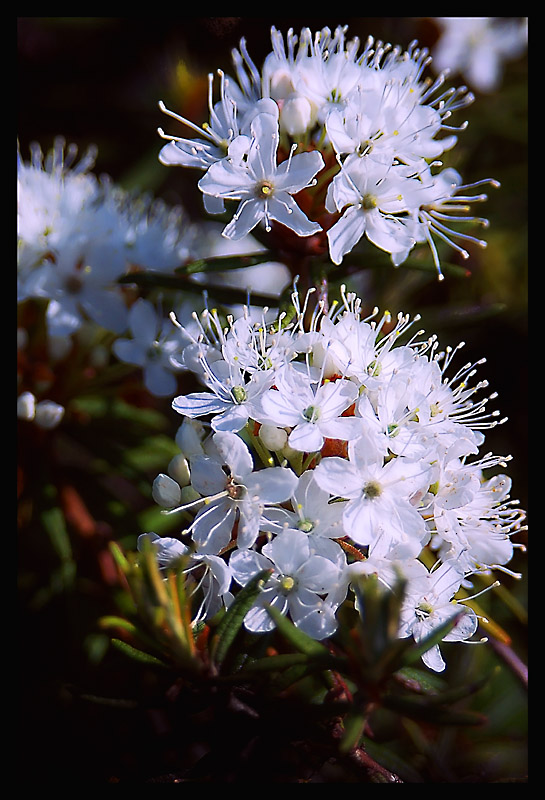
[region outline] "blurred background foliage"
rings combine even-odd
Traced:
[[[19,447],[25,458],[25,495],[19,511],[21,741],[38,779],[143,782],[169,768],[173,733],[154,706],[163,688],[155,673],[110,649],[108,636],[96,626],[98,617],[111,611],[119,580],[107,546],[112,539],[133,548],[138,534],[160,524],[151,499],[151,481],[175,453],[173,438],[180,420],[167,402],[147,397],[136,375],[120,399],[114,385],[92,384],[70,411],[77,435],[69,427],[52,443],[20,436]],[[232,73],[231,51],[243,36],[258,68],[269,51],[271,25],[280,30],[348,26],[349,36],[373,37],[406,47],[414,38],[431,51],[439,33],[431,18],[274,17],[170,18],[161,13],[139,17],[18,17],[18,139],[24,159],[35,140],[47,151],[58,134],[77,145],[82,154],[90,143],[99,147],[95,173],[105,173],[124,188],[152,193],[172,205],[181,204],[196,221],[204,216],[194,172],[160,166],[158,126],[166,126],[157,101],[199,123],[207,118],[207,74],[219,68]],[[422,315],[423,327],[444,345],[466,341],[463,359],[475,361],[485,356],[488,362],[478,372],[498,394],[497,406],[510,420],[487,433],[488,450],[514,456],[507,471],[514,481],[512,495],[527,509],[527,56],[506,63],[500,89],[489,95],[475,91],[476,100],[455,122],[470,121],[454,149],[444,155],[444,164],[458,169],[466,182],[492,177],[502,183],[475,212],[490,219],[486,249],[472,249],[470,261],[449,260],[467,269],[467,275],[438,282],[433,271],[392,267],[388,257],[376,256],[376,270],[342,276],[348,287],[361,292],[368,305]],[[433,745],[445,762],[455,752],[460,773],[442,772],[438,781],[501,781],[526,773],[526,694],[509,669],[502,669],[471,705],[488,717],[487,728],[462,733],[447,728]],[[526,583],[501,576],[510,597],[509,605],[491,592],[483,598],[483,607],[510,636],[515,653],[526,663]],[[449,659],[449,673],[462,672],[476,678],[497,662],[490,647],[460,648]],[[528,557],[520,555],[509,566],[526,574]],[[407,722],[402,738],[421,735]],[[386,739],[393,723],[386,715],[382,722]],[[463,77],[453,74],[449,85],[462,85]],[[139,707],[133,697],[146,698]]]

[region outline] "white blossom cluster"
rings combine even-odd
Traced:
[[[439,37],[433,49],[433,65],[436,71],[447,69],[452,73],[461,73],[471,86],[482,93],[490,93],[499,89],[503,76],[505,63],[519,57],[525,52],[528,42],[528,17],[432,17],[439,30]]]
[[[525,516],[509,498],[511,482],[506,474],[484,477],[491,468],[502,466],[510,458],[481,453],[486,429],[501,422],[496,411],[488,412],[487,403],[495,394],[477,399],[487,380],[472,382],[479,364],[466,363],[448,377],[461,345],[440,351],[437,337],[410,330],[418,319],[375,312],[364,318],[360,299],[343,291],[341,302],[309,308],[310,292],[301,308],[297,291],[293,295],[295,313],[291,320],[281,313],[275,323],[255,322],[246,312],[222,325],[214,310],[195,317],[196,330],[184,330],[189,342],[182,352],[183,365],[197,375],[205,390],[173,398],[172,407],[184,416],[176,440],[181,452],[155,480],[152,495],[165,512],[183,514],[184,526],[179,538],[143,533],[138,540],[152,539],[161,567],[172,566],[183,555],[199,601],[194,622],[206,619],[231,602],[238,589],[264,568],[273,573],[243,623],[250,632],[265,632],[275,627],[265,605],[274,605],[310,636],[321,640],[336,632],[338,607],[351,598],[351,586],[356,576],[373,573],[391,589],[399,572],[408,580],[398,636],[419,640],[446,619],[457,619],[446,640],[468,640],[477,632],[478,616],[455,596],[471,585],[471,576],[507,568],[516,546],[510,536],[520,529]],[[438,672],[445,667],[438,645],[424,655],[425,664]]]
[[[486,195],[466,193],[481,183],[498,184],[490,178],[465,186],[459,172],[437,160],[457,143],[457,132],[467,125],[450,126],[451,114],[474,100],[467,88],[445,88],[446,70],[432,80],[424,75],[431,60],[428,51],[412,43],[407,50],[369,38],[361,50],[359,39],[346,40],[347,27],[339,27],[332,33],[327,27],[314,34],[306,27],[297,36],[291,29],[285,38],[273,27],[271,33],[272,48],[260,71],[251,59],[244,40],[233,54],[236,79],[219,72],[219,98],[214,102],[214,76],[209,75],[209,120],[200,127],[159,103],[163,111],[197,135],[190,138],[158,132],[170,142],[160,150],[159,159],[165,165],[197,168],[202,174],[198,182],[206,211],[215,215],[227,210],[226,202],[237,201],[237,208],[222,235],[237,241],[261,224],[269,231],[276,222],[303,238],[321,234],[332,262],[338,265],[364,238],[388,254],[395,266],[404,262],[417,243],[428,243],[440,278],[442,274],[437,240],[444,240],[467,259],[468,251],[455,240],[486,246],[483,240],[456,230],[457,221],[488,225],[484,218],[466,216],[469,203],[486,199]]]
[[[46,319],[48,334],[51,338],[70,337],[88,320],[118,334],[125,332],[129,325],[128,306],[117,279],[133,268],[171,271],[187,260],[192,246],[193,231],[179,208],[172,208],[145,196],[131,196],[106,177],[97,178],[91,171],[95,163],[96,149],[91,147],[77,163],[77,146],[67,146],[60,136],[45,156],[38,144],[32,145],[30,162],[25,162],[18,150],[17,193],[17,260],[18,302],[33,297],[47,300]]]

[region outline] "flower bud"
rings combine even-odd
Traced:
[[[184,455],[180,453],[172,458],[168,466],[168,474],[181,486],[187,486],[190,482],[190,471],[188,462]]]
[[[285,100],[282,106],[280,118],[280,125],[282,130],[286,132],[291,136],[297,136],[305,133],[312,123],[312,109],[311,105],[307,99],[294,93],[293,95]]]
[[[32,420],[34,417],[36,404],[34,395],[28,391],[23,391],[17,399],[17,417],[26,420]]]
[[[63,406],[52,401],[48,400],[43,400],[38,403],[35,410],[34,421],[39,427],[49,430],[55,428],[60,422],[64,414],[65,410]]]
[[[155,502],[159,505],[168,508],[172,508],[180,504],[181,498],[181,489],[177,482],[165,474],[161,473],[155,478],[152,487],[152,496]]]
[[[184,505],[193,502],[202,496],[196,491],[192,485],[187,485],[182,488],[181,493],[181,498]]]
[[[259,437],[263,443],[269,450],[276,451],[282,450],[282,448],[287,444],[287,434],[285,430],[271,425],[264,424],[260,426]]]

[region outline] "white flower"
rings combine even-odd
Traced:
[[[408,333],[418,316],[380,314],[378,308],[364,318],[361,299],[343,289],[340,304],[309,306],[310,292],[302,304],[294,291],[294,315],[289,322],[282,312],[272,324],[245,311],[222,326],[215,311],[203,315],[192,335],[188,330],[182,361],[193,368],[210,389],[178,400],[188,415],[212,414],[210,425],[185,418],[176,437],[181,457],[154,481],[153,494],[168,514],[180,509],[189,512],[190,521],[183,533],[201,558],[218,559],[203,577],[207,609],[220,609],[237,590],[214,596],[221,579],[220,563],[228,559],[236,585],[243,586],[262,569],[272,573],[243,624],[257,634],[275,627],[265,605],[269,602],[315,639],[327,638],[336,630],[336,614],[359,575],[376,574],[383,585],[394,590],[399,571],[409,583],[399,636],[420,640],[444,621],[456,617],[454,629],[444,641],[465,640],[476,631],[476,616],[454,599],[459,587],[467,588],[471,575],[497,570],[519,577],[506,566],[519,544],[510,539],[522,526],[525,516],[509,498],[510,481],[504,474],[485,479],[485,473],[510,459],[489,453],[470,462],[485,440],[483,431],[501,422],[485,405],[495,394],[476,401],[474,393],[487,386],[486,380],[471,384],[480,362],[464,364],[451,378],[446,375],[462,344],[440,351],[436,336],[422,338],[423,330]],[[433,670],[445,669],[440,650],[436,646],[423,656],[426,664]],[[240,434],[219,428],[234,425],[250,424]],[[262,464],[280,464],[255,470],[253,446]],[[437,567],[424,567],[424,547],[426,558],[435,556]],[[21,401],[21,414],[28,413],[29,402]],[[253,385],[257,392],[251,400],[245,393]]]
[[[270,229],[272,220],[276,220],[301,236],[308,236],[321,231],[321,226],[307,218],[291,196],[309,186],[316,175],[325,164],[319,151],[306,152],[290,157],[281,164],[277,165],[278,134],[278,120],[270,114],[258,114],[251,123],[251,139],[244,159],[234,158],[231,154],[234,142],[230,148],[230,156],[212,164],[198,184],[203,194],[223,199],[241,200],[233,219],[222,232],[227,238],[242,239],[260,222],[264,220],[266,228]]]
[[[399,634],[402,638],[412,636],[417,643],[433,632],[440,625],[459,616],[452,630],[443,637],[443,641],[462,641],[471,637],[478,628],[477,614],[469,608],[453,602],[453,598],[459,589],[464,578],[463,572],[453,562],[444,562],[429,572],[423,567],[421,577],[411,576],[407,582],[401,612],[401,620]],[[446,665],[442,657],[439,645],[435,645],[422,655],[423,662],[431,669],[438,672],[443,671]]]
[[[266,58],[263,69],[263,91],[281,102],[281,121],[288,130],[289,122],[283,123],[284,109],[288,117],[291,113],[290,101],[305,101],[308,105],[309,123],[318,120],[323,123],[329,111],[347,103],[351,93],[363,76],[361,62],[366,56],[357,54],[359,43],[357,38],[347,43],[345,35],[348,28],[338,26],[332,34],[329,28],[325,27],[314,35],[309,28],[302,29],[299,38],[291,29],[286,36],[287,50],[281,33],[273,27],[270,32],[273,50]],[[304,132],[297,129],[297,133]]]
[[[412,83],[405,84],[391,79],[387,82],[385,79],[368,86],[362,81],[350,97],[350,101],[342,107],[331,110],[326,119],[325,126],[334,149],[340,155],[355,155],[360,158],[371,157],[384,163],[393,164],[396,159],[404,163],[421,163],[421,159],[435,159],[457,142],[453,135],[440,139],[435,138],[442,128],[441,112],[430,105],[421,105],[419,94]]]
[[[346,502],[330,502],[330,494],[321,488],[315,479],[315,470],[307,470],[300,477],[296,488],[291,499],[291,509],[280,506],[269,507],[263,512],[264,521],[262,525],[262,530],[269,530],[277,534],[288,528],[301,531],[312,537],[314,544],[317,537],[334,538],[343,537],[345,533],[342,522],[342,518]]]
[[[262,547],[261,553],[251,550],[238,550],[232,554],[229,563],[234,579],[243,586],[263,569],[271,569],[272,573],[254,606],[244,617],[244,627],[253,632],[263,632],[274,629],[275,625],[265,608],[265,604],[270,604],[284,614],[288,613],[295,624],[313,638],[321,639],[331,635],[337,627],[334,607],[323,597],[335,590],[340,579],[341,571],[337,565],[323,556],[312,553],[308,535],[294,530],[287,530]]]
[[[287,444],[294,449],[305,452],[313,452],[321,449],[326,438],[339,439],[345,441],[353,439],[361,434],[361,427],[358,418],[341,415],[357,400],[358,390],[355,384],[347,380],[327,381],[317,386],[313,387],[305,373],[283,370],[275,378],[275,389],[270,389],[261,396],[259,406],[265,416],[264,420],[282,427],[292,427]],[[260,420],[259,409],[256,416]]]
[[[154,533],[146,533],[139,536],[137,546],[139,551],[143,551],[145,539],[150,541],[154,549],[158,564],[161,569],[175,568],[182,560],[186,563],[183,573],[192,580],[193,585],[191,589],[190,596],[194,595],[200,590],[202,597],[199,608],[193,616],[192,625],[215,615],[221,608],[229,605],[233,598],[229,590],[232,582],[232,575],[228,564],[222,559],[213,555],[196,552],[174,537],[160,537]],[[197,579],[192,578],[194,573],[198,575]]]
[[[127,224],[125,240],[127,249],[127,259],[132,266],[152,271],[170,272],[183,265],[194,256],[194,251],[198,248],[200,232],[199,226],[192,223],[181,206],[171,207],[159,199],[129,195],[121,201]]]
[[[364,235],[375,245],[390,254],[395,265],[402,263],[416,242],[410,221],[404,217],[395,215],[409,211],[404,195],[409,186],[411,179],[403,176],[399,169],[389,163],[384,164],[369,158],[354,157],[346,160],[328,188],[326,207],[331,213],[345,209],[341,217],[327,232],[331,260],[336,264],[340,264],[346,254],[350,252]]]
[[[218,360],[209,366],[204,358],[202,362],[206,369],[207,381],[211,391],[205,392],[197,392],[175,397],[171,405],[175,411],[191,418],[213,415],[211,424],[213,429],[236,433],[242,429],[253,415],[255,403],[261,394],[269,388],[273,379],[272,374],[256,372],[249,376],[240,367],[230,366],[226,361]]]
[[[485,179],[469,184],[463,184],[460,174],[452,168],[448,168],[435,175],[427,168],[419,174],[420,180],[406,187],[407,192],[411,192],[409,200],[411,213],[415,221],[413,234],[418,242],[427,242],[430,247],[439,278],[443,279],[438,251],[433,236],[444,241],[465,259],[469,258],[469,252],[453,240],[458,239],[472,243],[484,249],[487,245],[486,241],[447,226],[446,223],[472,222],[487,227],[489,223],[487,219],[479,217],[465,217],[460,214],[468,210],[468,203],[487,200],[486,194],[466,195],[466,190],[488,184],[496,188],[500,185],[498,181],[491,179]]]
[[[26,285],[27,279],[32,281],[34,268],[40,265],[48,254],[59,249],[73,233],[75,222],[82,211],[96,200],[100,193],[98,181],[89,171],[94,164],[97,148],[90,148],[80,161],[75,163],[77,148],[74,144],[66,148],[64,139],[57,137],[51,151],[45,156],[37,143],[31,144],[31,163],[24,162],[18,148],[17,157],[17,227],[18,246],[17,259],[19,300],[33,294],[32,284]]]
[[[238,435],[228,432],[218,432],[212,437],[217,453],[207,456],[197,456],[191,459],[191,485],[202,497],[205,507],[199,511],[190,527],[192,537],[202,552],[219,553],[231,540],[234,524],[238,520],[236,541],[240,548],[252,547],[258,535],[263,511],[266,505],[284,502],[290,498],[297,484],[297,477],[291,469],[283,467],[272,467],[254,471],[253,458],[248,448]]]
[[[160,150],[159,161],[166,166],[178,166],[195,167],[206,171],[213,164],[227,157],[228,153],[238,158],[243,156],[247,146],[245,139],[248,135],[250,122],[258,113],[266,113],[278,118],[278,108],[275,102],[268,98],[258,99],[247,108],[235,83],[231,84],[221,71],[218,71],[220,76],[220,100],[212,104],[213,76],[209,74],[209,123],[201,127],[167,109],[161,101],[159,105],[162,111],[199,134],[199,138],[191,139],[168,135],[159,128],[159,134],[170,142]],[[217,214],[224,212],[224,200],[204,194],[204,205],[208,213]],[[243,114],[238,113],[242,107]]]
[[[434,547],[442,559],[455,559],[466,572],[496,569],[512,574],[505,566],[512,558],[515,545],[511,542],[511,536],[521,529],[524,513],[508,498],[512,480],[505,475],[497,475],[487,480],[482,479],[481,466],[493,466],[502,460],[498,458],[487,458],[474,465],[469,465],[461,472],[466,474],[466,483],[471,479],[471,491],[464,487],[457,495],[457,502],[446,503],[440,495],[433,506],[433,521],[435,526]]]
[[[526,50],[528,35],[528,18],[466,17],[434,17],[440,28],[440,35],[433,52],[433,64],[436,71],[448,70],[462,73],[465,79],[475,88],[482,92],[492,92],[498,88],[503,76],[504,62],[518,57]]]
[[[383,555],[406,552],[407,557],[415,557],[429,537],[423,518],[414,502],[429,486],[430,468],[426,465],[399,456],[383,464],[382,461],[368,460],[369,454],[359,449],[356,442],[349,444],[349,460],[335,456],[322,459],[315,470],[315,478],[319,485],[333,496],[348,499],[343,515],[344,526],[351,539],[358,544],[376,546],[379,542]]]
[[[164,320],[150,301],[139,297],[129,311],[128,320],[132,339],[120,338],[113,343],[112,350],[121,361],[141,367],[143,371],[144,383],[149,392],[156,396],[171,396],[176,392],[177,382],[174,374],[176,370],[172,362],[172,356],[180,350],[181,344],[176,328],[168,321]]]
[[[123,333],[127,323],[127,311],[121,287],[115,284],[127,267],[125,238],[126,223],[120,210],[116,191],[106,179],[100,183],[87,172],[94,160],[95,151],[90,152],[73,171],[69,168],[77,150],[73,145],[64,158],[64,140],[57,140],[54,148],[44,161],[41,151],[36,145],[33,151],[31,165],[25,164],[19,157],[18,172],[18,223],[20,298],[37,297],[49,299],[46,318],[48,333],[51,337],[66,337],[77,331],[88,318],[112,332]]]

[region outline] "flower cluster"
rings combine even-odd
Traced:
[[[31,147],[31,162],[25,162],[18,151],[18,250],[17,254],[18,300],[41,298],[47,302],[46,323],[49,336],[53,339],[72,336],[88,319],[113,333],[122,334],[128,327],[128,305],[117,279],[133,268],[171,271],[187,259],[192,248],[193,230],[183,216],[180,208],[169,208],[157,200],[144,196],[132,196],[104,177],[99,180],[91,171],[96,159],[96,148],[90,148],[77,164],[77,149],[74,144],[66,148],[64,140],[59,137],[46,157],[38,145]]]
[[[226,201],[236,201],[238,206],[222,235],[236,241],[262,223],[267,231],[287,228],[302,237],[318,238],[313,252],[328,251],[331,261],[337,266],[364,238],[390,255],[394,266],[403,263],[417,243],[428,243],[440,278],[442,275],[437,240],[444,240],[467,259],[469,253],[455,239],[485,246],[485,241],[448,226],[466,220],[487,226],[486,219],[464,216],[470,202],[486,199],[486,195],[467,195],[467,191],[483,183],[498,184],[489,178],[467,186],[458,172],[436,160],[457,143],[457,132],[466,126],[452,127],[448,122],[453,112],[474,100],[466,88],[445,89],[446,70],[433,81],[424,76],[431,59],[427,51],[412,44],[407,50],[369,38],[360,52],[359,39],[346,40],[346,27],[338,27],[333,33],[326,27],[314,35],[307,27],[297,36],[291,29],[285,39],[274,27],[271,32],[272,47],[260,72],[249,56],[244,40],[234,53],[235,81],[220,73],[219,99],[214,102],[214,78],[209,76],[209,120],[201,127],[160,105],[162,110],[198,135],[191,138],[158,133],[170,142],[160,150],[159,159],[164,165],[194,167],[203,173],[198,183],[208,213],[226,212]]]
[[[486,404],[495,394],[477,399],[487,380],[471,383],[479,364],[466,363],[449,377],[451,365],[461,346],[440,350],[436,337],[410,330],[418,319],[375,312],[364,318],[359,298],[343,290],[342,301],[328,308],[323,300],[310,311],[309,293],[303,306],[294,291],[294,317],[279,314],[275,322],[255,321],[246,313],[222,323],[215,310],[194,317],[199,330],[185,330],[189,342],[182,352],[183,365],[197,374],[205,390],[173,398],[172,407],[184,416],[176,440],[181,452],[155,480],[152,495],[166,513],[180,512],[187,523],[179,538],[142,534],[139,543],[151,538],[162,566],[173,565],[180,557],[202,595],[194,621],[205,619],[232,600],[234,594],[264,568],[272,575],[243,624],[256,634],[275,627],[266,607],[272,604],[309,635],[320,640],[336,632],[338,608],[351,597],[351,585],[358,576],[374,573],[385,586],[394,588],[399,572],[408,580],[398,636],[419,639],[447,619],[455,621],[447,640],[467,640],[477,631],[478,615],[456,598],[460,588],[469,589],[472,576],[506,568],[516,546],[510,536],[521,528],[524,515],[509,498],[510,480],[505,474],[485,477],[490,469],[504,465],[509,458],[480,453],[485,430],[503,421]],[[424,655],[424,662],[435,671],[445,667],[438,645]]]
[[[528,38],[528,18],[490,17],[433,17],[432,19],[439,29],[439,37],[433,51],[433,65],[436,70],[448,69],[452,72],[461,73],[471,86],[483,93],[493,92],[499,88],[503,77],[504,63],[521,56],[527,48]]]

